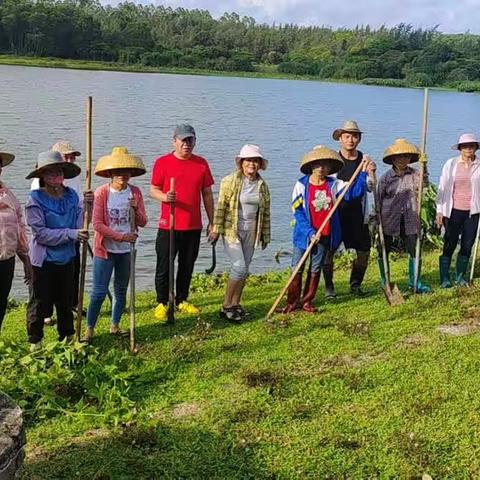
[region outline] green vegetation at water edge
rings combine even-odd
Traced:
[[[226,13],[217,20],[206,10],[164,7],[160,5],[137,5],[132,2],[123,2],[116,6],[104,6],[97,0],[74,1],[70,0],[1,0],[0,5],[0,54],[18,56],[45,57],[113,63],[112,68],[137,70],[162,69],[187,69],[193,73],[214,72],[249,72],[253,74],[288,75],[389,86],[433,86],[480,92],[480,36],[468,33],[452,35],[443,34],[435,29],[425,30],[402,24],[389,28],[372,29],[368,25],[351,29],[334,29],[323,26],[304,27],[291,24],[279,25],[258,24],[252,17],[241,17],[235,13]]]
[[[435,478],[479,478],[480,462],[478,435],[480,428],[480,348],[478,288],[439,290],[437,275],[438,254],[430,253],[424,260],[425,281],[435,287],[434,294],[409,297],[400,307],[389,308],[378,285],[376,264],[370,265],[365,284],[368,296],[356,299],[348,293],[348,270],[342,267],[336,274],[338,299],[324,305],[321,288],[317,297],[318,314],[274,315],[272,324],[265,324],[264,317],[286,279],[287,273],[273,273],[249,278],[244,305],[252,315],[242,325],[232,325],[219,319],[225,276],[199,277],[194,279],[192,301],[203,309],[198,319],[178,315],[175,327],[160,325],[153,318],[154,294],[139,294],[137,306],[139,354],[133,358],[128,352],[128,342],[108,335],[108,311],[104,310],[93,346],[75,347],[49,343],[43,353],[29,354],[25,340],[25,311],[22,305],[7,313],[0,343],[0,388],[13,396],[25,408],[28,442],[23,479],[87,478],[92,479],[191,479],[419,478],[426,473]],[[406,291],[406,260],[402,257],[393,262],[393,279]],[[460,337],[439,332],[439,328],[447,324],[450,333],[468,333]],[[52,342],[56,333],[49,327],[46,337]]]

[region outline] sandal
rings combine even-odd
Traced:
[[[223,307],[221,311],[220,310],[220,315],[222,319],[229,321],[233,323],[239,323],[242,321],[242,317],[238,311],[236,307]]]
[[[240,304],[239,304],[232,307],[233,308],[237,311],[242,318],[248,318],[250,315],[250,313],[245,310]]]
[[[115,331],[110,331],[110,333],[112,336],[125,337],[129,337],[130,335],[130,331],[128,330],[123,330],[119,329]]]

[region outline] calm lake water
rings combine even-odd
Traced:
[[[155,258],[154,246],[159,205],[148,197],[150,171],[155,158],[171,150],[171,136],[175,124],[186,122],[194,125],[198,135],[196,153],[208,158],[218,188],[221,178],[233,170],[235,156],[244,143],[258,143],[271,163],[264,175],[272,193],[272,245],[265,251],[256,253],[252,267],[256,273],[287,266],[290,260],[284,257],[279,265],[273,257],[279,248],[290,249],[290,198],[292,186],[299,175],[299,161],[303,153],[318,143],[337,148],[330,134],[347,119],[356,119],[365,133],[360,148],[378,162],[380,175],[385,169],[381,162],[382,151],[396,138],[403,136],[418,144],[420,140],[423,90],[416,90],[301,81],[82,71],[5,66],[0,66],[0,149],[15,153],[16,161],[2,172],[2,178],[24,203],[31,183],[24,178],[33,169],[38,153],[47,149],[58,139],[69,139],[83,151],[85,139],[85,102],[88,94],[94,97],[94,159],[109,153],[114,145],[125,145],[134,153],[142,156],[149,174],[133,180],[143,190],[150,222],[142,232],[138,245],[138,289],[152,289]],[[444,162],[454,154],[450,148],[461,132],[479,132],[480,95],[432,90],[430,94],[430,116],[427,146],[431,179],[436,182]],[[210,248],[204,241],[195,270],[200,272],[210,265]],[[18,274],[12,296],[20,297],[26,293]],[[217,269],[222,272],[226,267],[225,256],[219,244]],[[94,178],[94,186],[100,185],[100,179]]]

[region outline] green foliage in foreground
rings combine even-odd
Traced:
[[[199,318],[178,317],[175,327],[160,326],[153,318],[154,295],[142,294],[137,298],[139,354],[130,358],[126,341],[109,336],[106,310],[93,346],[85,348],[49,344],[47,352],[31,356],[22,345],[25,335],[23,306],[8,313],[2,334],[0,389],[5,389],[28,407],[28,446],[23,479],[192,479],[419,478],[426,472],[434,478],[478,478],[480,474],[480,415],[480,349],[478,288],[438,290],[437,254],[429,254],[424,261],[425,280],[436,288],[432,295],[409,297],[401,307],[388,307],[378,286],[376,265],[371,264],[366,281],[367,297],[358,300],[348,293],[348,271],[338,271],[338,299],[325,305],[320,291],[318,297],[319,314],[275,316],[269,325],[262,320],[286,278],[286,272],[250,278],[244,303],[252,317],[242,325],[231,325],[218,319],[224,278],[195,279],[193,301],[203,309]],[[406,259],[401,257],[393,264],[393,276],[403,291],[406,285]],[[437,327],[455,324],[469,334],[461,337],[441,334]],[[84,395],[67,397],[59,389],[63,381],[84,390]],[[61,409],[45,412],[42,405],[60,400]],[[116,393],[112,399],[97,390],[103,384]],[[55,332],[48,328],[48,339],[53,340]]]

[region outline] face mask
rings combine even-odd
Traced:
[[[56,175],[48,174],[44,175],[43,179],[46,185],[53,187],[58,187],[62,185],[64,180],[64,176],[62,172],[61,174],[54,174]]]

